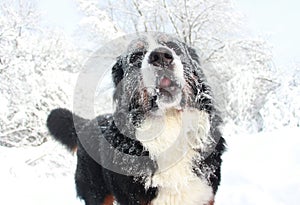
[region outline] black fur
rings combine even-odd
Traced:
[[[47,119],[47,126],[51,135],[58,141],[65,145],[68,150],[72,151],[76,149],[78,143],[77,134],[76,130],[74,126],[74,122],[73,117],[77,119],[75,119],[81,126],[83,125],[88,121],[84,119],[72,114],[69,110],[61,108],[57,108],[59,109],[52,110]]]
[[[157,95],[148,95],[142,83],[140,67],[147,48],[145,42],[145,47],[136,52],[126,53],[118,57],[116,63],[112,69],[112,76],[115,87],[114,100],[117,108],[113,114],[103,115],[89,121],[79,117],[64,109],[53,110],[48,117],[47,123],[50,133],[70,150],[78,149],[77,153],[78,159],[76,174],[75,178],[78,196],[85,201],[86,205],[99,205],[104,203],[106,197],[113,195],[120,205],[148,205],[157,195],[159,190],[155,187],[145,188],[145,177],[153,176],[157,168],[157,163],[149,158],[149,153],[135,137],[135,130],[149,113],[159,109],[156,103]],[[181,105],[182,109],[193,108],[207,112],[210,117],[210,135],[213,140],[208,146],[209,152],[198,150],[203,158],[194,160],[193,170],[200,178],[205,179],[212,188],[215,195],[221,180],[221,173],[220,169],[222,161],[221,156],[225,149],[225,141],[222,137],[219,127],[222,121],[214,105],[211,90],[208,85],[200,65],[199,58],[194,50],[176,39],[171,38],[166,42],[157,41],[173,50],[181,57],[184,68],[184,74],[186,85],[183,89]],[[112,164],[124,173],[117,173],[107,167]],[[143,161],[137,160],[131,156],[143,157]],[[77,123],[76,129],[73,122]],[[124,157],[124,152],[129,158]],[[136,172],[136,175],[129,175]]]

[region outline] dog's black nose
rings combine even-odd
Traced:
[[[150,53],[148,61],[149,63],[155,65],[153,66],[163,67],[167,67],[172,63],[174,59],[171,51],[166,48],[161,47],[156,49]]]

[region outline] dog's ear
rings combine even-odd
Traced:
[[[123,65],[123,61],[124,61],[122,57],[118,57],[116,62],[112,68],[112,76],[115,88],[118,84],[123,78],[124,74]]]

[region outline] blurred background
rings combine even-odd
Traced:
[[[160,31],[173,34],[197,49],[201,58],[202,66],[213,89],[218,106],[222,112],[224,120],[224,135],[228,143],[228,150],[224,157],[223,175],[221,187],[217,195],[216,205],[265,204],[281,205],[286,204],[298,204],[300,188],[300,141],[299,137],[300,113],[300,30],[298,24],[300,3],[295,0],[251,0],[154,0],[150,2],[138,0],[0,0],[0,155],[1,165],[0,172],[2,203],[11,204],[41,205],[48,204],[82,204],[76,197],[73,175],[76,164],[76,157],[66,151],[49,136],[45,124],[47,116],[51,109],[62,107],[72,109],[74,88],[78,74],[94,51],[103,46],[108,46],[110,41],[123,35],[148,31]],[[110,109],[111,96],[100,92],[94,95],[101,102],[95,105],[98,114],[106,112]]]

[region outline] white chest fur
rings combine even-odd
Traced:
[[[172,110],[167,111],[162,115],[152,116],[146,119],[136,133],[137,139],[141,141],[143,145],[149,152],[152,159],[156,160],[158,167],[158,169],[148,182],[146,186],[156,186],[159,190],[158,195],[152,203],[154,205],[183,205],[205,205],[211,200],[213,196],[211,187],[208,186],[206,181],[202,180],[193,173],[192,168],[193,159],[199,157],[195,149],[204,149],[206,144],[209,140],[209,136],[208,133],[210,128],[209,117],[206,112],[194,109],[182,111]]]

